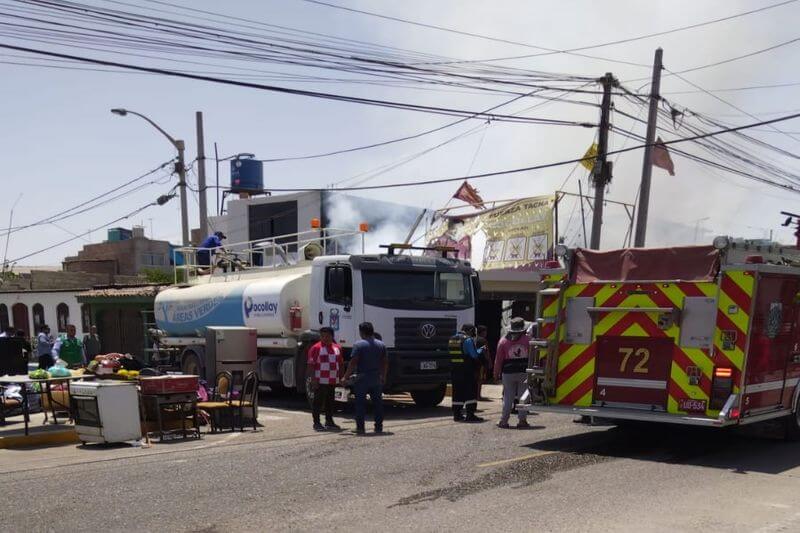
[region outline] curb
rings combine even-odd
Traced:
[[[0,437],[0,449],[16,449],[80,443],[77,433],[73,428],[68,430],[47,432],[28,435],[24,435]]]

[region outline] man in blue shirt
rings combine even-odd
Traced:
[[[476,327],[471,324],[464,324],[459,332],[449,340],[449,351],[451,359],[452,401],[453,419],[457,422],[482,422],[483,418],[476,416],[478,384],[477,374],[484,348],[476,348]],[[462,413],[466,409],[466,418]]]
[[[226,235],[220,231],[216,231],[216,232],[208,236],[201,244],[197,252],[197,261],[199,265],[209,266],[211,263],[211,254],[215,252],[215,249],[219,249],[223,247],[222,239],[226,239]]]
[[[382,388],[385,383],[388,366],[386,347],[382,341],[375,339],[373,323],[365,322],[359,325],[359,332],[362,339],[354,343],[349,364],[342,380],[347,381],[355,373],[354,389],[356,401],[356,434],[361,435],[365,434],[366,395],[369,394],[373,404],[374,412],[375,433],[383,433],[383,417]]]

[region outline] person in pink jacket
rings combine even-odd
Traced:
[[[509,420],[515,399],[521,398],[526,390],[527,384],[526,372],[531,339],[525,332],[525,324],[524,319],[514,316],[511,320],[509,330],[505,337],[499,341],[496,352],[493,372],[495,381],[502,379],[503,389],[503,402],[501,419],[497,426],[504,429],[509,428]],[[522,410],[517,412],[518,420],[517,428],[522,429],[530,427],[527,421],[527,412]]]

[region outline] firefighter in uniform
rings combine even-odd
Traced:
[[[494,378],[496,382],[502,379],[503,391],[503,403],[501,419],[497,427],[505,429],[509,428],[509,420],[515,401],[521,398],[527,388],[527,375],[526,371],[528,363],[531,338],[526,333],[524,318],[516,317],[511,319],[508,333],[499,341],[494,362]],[[527,421],[527,413],[523,410],[517,410],[518,421],[517,428],[522,429],[530,427]]]
[[[484,420],[474,414],[477,408],[478,376],[477,371],[480,364],[483,349],[478,349],[475,342],[476,330],[475,326],[471,324],[464,324],[459,332],[449,340],[449,351],[451,360],[452,382],[452,405],[454,421],[479,422]],[[463,411],[467,411],[464,417]]]

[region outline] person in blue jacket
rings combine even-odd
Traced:
[[[226,235],[221,231],[217,231],[205,238],[197,251],[197,260],[199,265],[209,266],[211,263],[211,254],[215,252],[218,249],[222,249],[223,245],[222,240],[226,239]]]

